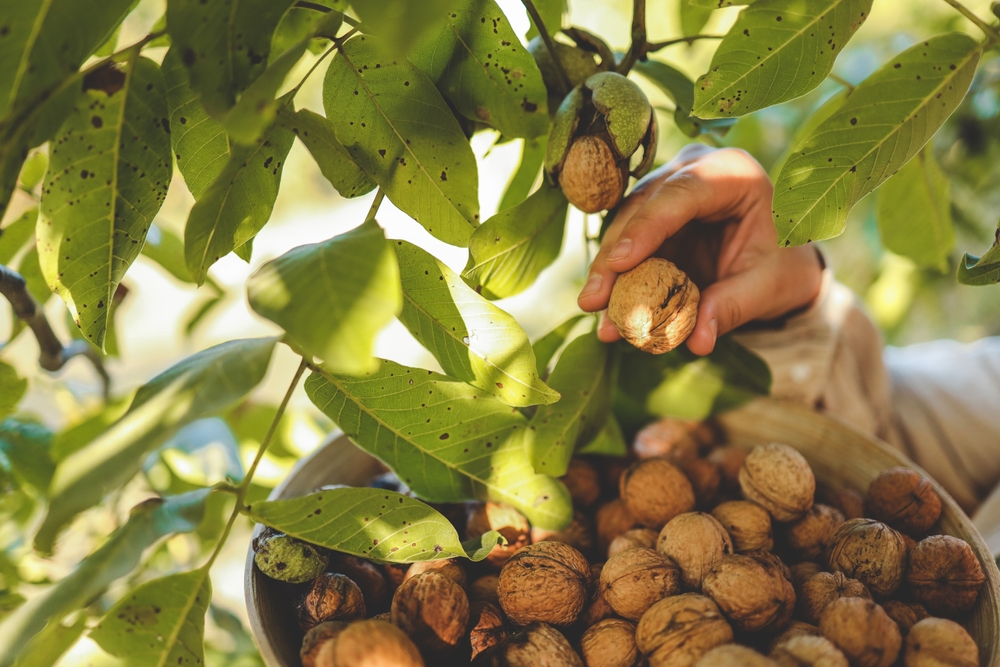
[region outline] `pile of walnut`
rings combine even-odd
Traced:
[[[278,533],[264,533],[255,542],[257,564],[266,574],[297,583],[288,587],[304,637],[300,653],[304,667],[411,667],[423,665],[482,665],[496,667],[722,667],[731,665],[846,667],[979,665],[978,647],[961,624],[974,606],[986,578],[969,544],[954,537],[934,534],[942,503],[929,482],[911,469],[885,470],[871,484],[865,497],[855,491],[821,491],[818,504],[814,474],[798,451],[777,443],[746,450],[731,445],[713,446],[716,436],[708,426],[665,420],[647,427],[636,438],[630,459],[573,460],[565,480],[577,508],[573,524],[556,533],[534,529],[515,509],[490,503],[438,506],[471,539],[492,528],[508,540],[479,565],[450,559],[404,566],[382,565],[320,550]],[[372,485],[400,488],[392,475],[378,478]]]

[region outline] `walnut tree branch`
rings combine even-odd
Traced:
[[[64,346],[53,330],[42,309],[29,292],[24,278],[17,272],[0,263],[0,293],[11,305],[15,316],[24,321],[32,331],[40,347],[39,366],[48,371],[57,371],[64,367],[68,360],[76,356],[84,356],[90,360],[101,379],[105,396],[109,393],[110,379],[99,355],[87,341],[80,339],[75,340]]]
[[[695,41],[707,39],[723,39],[725,35],[700,34],[671,39],[659,42],[647,42],[643,55],[661,50],[661,49],[684,43],[690,45]]]
[[[627,74],[638,60],[644,59],[647,49],[646,14],[646,0],[633,0],[633,10],[631,34],[631,45],[617,68],[618,74]]]
[[[522,3],[527,11],[549,53],[555,70],[559,78],[562,88],[561,94],[567,94],[572,87],[555,49],[554,42],[532,0],[522,0]]]

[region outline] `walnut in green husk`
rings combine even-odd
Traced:
[[[306,631],[325,621],[341,620],[346,621],[363,618],[367,615],[363,595],[359,587],[349,578],[341,574],[325,573],[314,579],[308,592],[299,605],[298,614],[299,625]]]
[[[267,529],[252,542],[255,553],[254,561],[260,571],[273,579],[295,584],[310,582],[325,571],[330,555],[328,550],[308,543],[272,529]]]

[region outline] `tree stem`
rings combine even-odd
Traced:
[[[854,92],[855,86],[845,79],[831,72],[828,76],[828,78],[837,83],[843,87],[847,90],[849,95]]]
[[[385,197],[385,192],[380,186],[377,191],[368,213],[364,221],[366,223],[375,219],[380,206]]]
[[[707,39],[723,39],[725,35],[700,34],[671,39],[660,42],[656,42],[646,43],[645,53],[655,52],[668,47],[684,43],[690,45],[695,41]]]
[[[549,34],[547,28],[542,20],[540,15],[532,0],[521,0],[524,6],[535,25],[549,53],[555,70],[559,78],[562,88],[562,94],[565,95],[571,88],[570,81],[566,74],[558,57],[552,38]]]
[[[646,0],[633,0],[633,10],[631,36],[631,44],[627,53],[616,69],[619,74],[627,74],[638,60],[644,59],[648,48],[646,26]]]
[[[302,358],[293,378],[278,408],[266,434],[259,447],[256,454],[241,483],[236,490],[236,498],[233,510],[216,546],[204,567],[206,572],[210,569],[219,554],[227,539],[235,522],[243,511],[245,498],[254,474],[258,466],[271,442],[292,395],[308,365],[306,359]]]
[[[990,43],[995,44],[1000,43],[1000,34],[996,27],[992,26],[981,19],[979,17],[957,0],[943,0],[950,5],[973,23],[986,34]]]

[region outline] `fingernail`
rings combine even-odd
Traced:
[[[581,292],[580,297],[586,297],[600,290],[602,283],[602,277],[598,274],[591,274]]]
[[[617,243],[612,250],[608,258],[610,260],[617,260],[627,258],[631,253],[633,244],[631,239],[626,238]]]
[[[709,327],[712,333],[713,341],[718,338],[718,324],[717,319],[712,318],[709,323]]]

